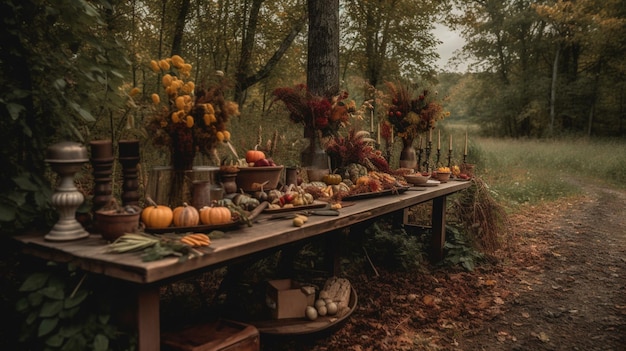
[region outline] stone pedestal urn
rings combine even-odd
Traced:
[[[51,201],[59,213],[59,218],[57,222],[45,237],[46,240],[57,241],[64,241],[80,239],[88,236],[89,234],[76,219],[76,210],[84,202],[84,197],[82,193],[78,191],[74,183],[74,176],[88,160],[87,149],[80,144],[72,142],[61,142],[48,147],[46,162],[50,164],[52,170],[60,176],[60,181],[52,197]]]

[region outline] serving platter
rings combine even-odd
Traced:
[[[237,228],[245,223],[241,220],[217,225],[207,225],[185,226],[172,226],[165,228],[152,228],[146,227],[144,230],[145,232],[155,234],[174,233],[197,232],[209,232],[215,230],[227,231],[228,230]],[[268,206],[268,202],[263,202],[253,210],[249,212],[247,216],[250,221],[252,221]]]
[[[325,207],[330,205],[328,204],[330,203],[316,200],[311,204],[297,206],[276,208],[275,209],[265,208],[262,213],[279,213],[286,212],[299,211]]]
[[[441,182],[437,180],[429,179],[426,183],[420,184],[415,184],[416,187],[433,187],[437,186],[442,183]]]
[[[341,199],[345,200],[354,200],[371,198],[390,195],[399,194],[406,192],[410,187],[408,186],[402,186],[394,188],[390,189],[386,189],[378,192],[372,192],[362,193],[346,196]]]

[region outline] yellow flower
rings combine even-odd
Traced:
[[[183,67],[184,63],[184,59],[180,56],[179,55],[175,55],[171,57],[171,61],[174,66],[175,67],[179,69]]]
[[[223,141],[225,138],[225,136],[223,132],[221,131],[217,131],[216,133],[216,137],[218,141]]]
[[[154,104],[159,104],[160,102],[160,98],[158,94],[154,93],[151,96],[151,98]]]
[[[133,97],[137,95],[140,91],[141,90],[137,87],[134,87],[129,93],[130,96]]]
[[[158,62],[154,60],[151,60],[150,65],[151,69],[156,73],[160,72],[160,68]]]
[[[225,130],[226,131],[223,131],[224,136],[224,140],[228,141],[229,139],[230,141],[231,133],[229,131]]]
[[[192,128],[194,124],[194,120],[192,116],[191,115],[187,115],[185,119],[185,122],[188,128]]]
[[[190,81],[186,83],[182,86],[182,91],[187,94],[191,94],[194,90],[195,86],[193,82]]]
[[[162,83],[164,87],[169,87],[171,84],[173,80],[173,77],[169,74],[165,74],[162,78]]]
[[[161,69],[165,71],[169,70],[170,68],[170,64],[165,60],[160,60],[158,64]]]
[[[177,109],[180,110],[184,110],[185,108],[185,100],[184,96],[180,96],[176,98],[175,103]]]
[[[207,104],[204,104],[204,108],[206,113],[209,114],[213,114],[215,113],[213,105],[209,103],[205,103]]]

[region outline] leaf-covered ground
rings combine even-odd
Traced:
[[[262,338],[262,350],[340,350],[351,351],[374,350],[624,350],[626,346],[626,220],[625,212],[626,192],[599,185],[581,183],[585,196],[526,208],[511,218],[510,241],[498,255],[497,262],[480,266],[473,272],[456,271],[448,268],[428,267],[425,272],[402,273],[378,270],[378,276],[373,272],[350,278],[358,294],[358,304],[355,311],[341,328],[325,335],[317,335],[313,338]]]

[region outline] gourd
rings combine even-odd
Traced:
[[[144,224],[149,228],[166,228],[170,226],[173,220],[173,213],[172,209],[166,206],[162,205],[157,205],[154,201],[149,198],[145,200],[147,200],[150,205],[143,209],[141,215],[141,219]]]
[[[224,224],[232,222],[232,215],[230,209],[226,207],[222,207],[218,206],[214,207],[210,207],[206,206],[201,209],[199,213],[200,215],[200,223],[207,225],[217,225]]]
[[[340,182],[341,184],[342,179],[341,175],[337,174],[326,174],[328,175],[324,175],[322,180],[325,184],[330,185],[338,185]]]
[[[199,224],[199,214],[198,210],[194,207],[187,204],[188,203],[183,203],[183,205],[175,208],[173,211],[173,222],[176,227],[184,227],[195,226]]]
[[[248,150],[246,153],[245,158],[248,163],[253,163],[266,157],[264,152],[256,149],[256,146],[254,150]]]

